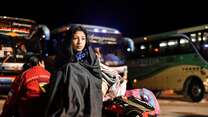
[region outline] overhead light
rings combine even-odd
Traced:
[[[94,32],[98,32],[100,31],[96,28],[95,27]]]
[[[108,31],[104,29],[103,28],[102,32],[105,33]]]
[[[118,34],[120,32],[116,30],[116,31],[113,32],[116,34]]]
[[[162,43],[161,42],[159,46],[162,47],[166,47],[167,45],[167,43],[163,42]]]
[[[208,44],[204,44],[204,47],[207,48],[208,48]]]

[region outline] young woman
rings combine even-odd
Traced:
[[[48,107],[45,116],[49,116],[49,117],[53,116],[57,117],[61,116],[68,117],[101,117],[102,113],[102,99],[101,82],[102,84],[101,76],[101,72],[98,60],[93,50],[89,45],[89,41],[88,39],[86,30],[81,26],[73,25],[67,33],[66,38],[64,42],[62,48],[63,46],[62,54],[59,53],[56,64],[59,69],[56,73],[54,77],[51,78],[49,94],[49,98]]]

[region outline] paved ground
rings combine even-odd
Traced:
[[[158,117],[208,117],[208,102],[203,101],[199,103],[188,102],[172,100],[164,99],[166,100],[162,99],[159,99],[159,101],[161,109],[161,115]]]
[[[184,97],[180,95],[176,95],[173,93],[168,93],[159,97],[158,99],[161,109],[161,115],[158,117],[208,117],[208,95],[204,96],[206,97],[201,101],[197,103],[191,102],[192,101],[184,98]]]
[[[161,111],[161,115],[158,117],[208,117],[208,96],[205,97],[202,101],[198,103],[194,103],[189,100],[185,99],[181,96],[175,95],[163,95],[158,98],[158,100],[160,105]],[[4,102],[5,102],[5,98],[0,98],[0,111],[2,111],[2,107]]]

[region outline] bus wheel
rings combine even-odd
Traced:
[[[204,96],[204,90],[202,82],[198,81],[200,80],[193,79],[190,83],[188,87],[188,93],[189,97],[193,100],[191,101],[197,102],[201,101]]]

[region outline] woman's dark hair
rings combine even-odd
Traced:
[[[85,48],[89,46],[89,41],[87,31],[85,28],[80,25],[72,25],[68,31],[66,33],[65,38],[63,42],[63,49],[65,53],[69,58],[71,61],[73,58],[73,54],[74,56],[72,45],[71,47],[73,35],[78,31],[80,31],[84,32],[84,33],[86,36],[86,43]]]
[[[72,45],[72,39],[74,34],[78,31],[83,31],[86,36],[86,44],[83,52],[86,53],[86,57],[84,61],[79,63],[81,65],[88,69],[91,73],[97,77],[101,78],[101,73],[99,63],[97,58],[95,54],[90,45],[88,35],[86,29],[79,25],[72,25],[66,34],[66,37],[64,41],[63,40],[63,45],[61,51],[58,52],[56,56],[56,67],[54,68],[58,69],[64,65],[65,65],[70,62],[74,62],[75,58],[73,51]]]

